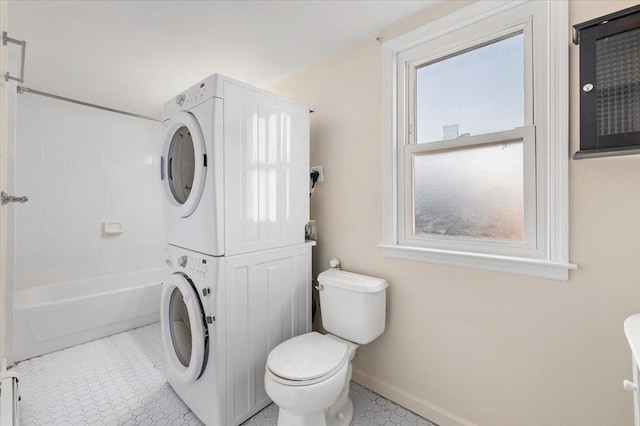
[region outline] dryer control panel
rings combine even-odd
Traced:
[[[204,101],[207,94],[206,82],[203,82],[198,85],[176,96],[175,101],[177,105],[186,109],[196,104],[200,103]]]
[[[186,111],[212,98],[223,98],[223,92],[222,85],[223,77],[217,74],[215,74],[198,83],[166,102],[164,106],[164,119],[169,118],[175,113],[179,111]]]

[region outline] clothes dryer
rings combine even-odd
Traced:
[[[162,187],[165,197],[165,225],[168,244],[214,256],[232,255],[304,243],[304,225],[309,221],[308,183],[309,179],[309,108],[240,82],[215,74],[204,80],[167,102],[164,108],[167,126],[160,162]]]

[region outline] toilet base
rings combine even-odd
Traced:
[[[324,412],[319,412],[311,414],[297,415],[281,408],[280,407],[278,417],[278,426],[326,426],[327,424],[325,417]]]
[[[330,413],[334,410],[328,409],[317,413],[301,415],[297,415],[286,410],[279,409],[278,426],[345,426],[349,425],[353,417],[353,405],[350,399],[347,400],[343,407],[333,415]]]
[[[329,415],[331,410],[327,410],[326,421],[326,426],[346,426],[350,424],[353,417],[354,410],[353,409],[353,404],[351,400],[347,399],[346,403],[340,411],[334,415]]]

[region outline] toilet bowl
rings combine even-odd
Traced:
[[[345,341],[334,336],[314,332],[296,337],[285,342],[271,352],[268,359],[265,377],[265,388],[267,393],[280,409],[279,414],[278,425],[297,426],[343,426],[349,424],[353,416],[353,407],[348,398],[349,385],[351,378],[351,361],[358,345]]]
[[[352,372],[351,362],[359,345],[371,342],[384,332],[387,284],[385,280],[342,271],[333,268],[318,275],[320,298],[324,327],[329,333],[324,335],[313,332],[294,337],[282,343],[272,350],[268,357],[265,376],[265,391],[279,408],[278,426],[347,426],[353,417],[353,405],[348,396]]]

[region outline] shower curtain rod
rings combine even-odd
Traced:
[[[138,118],[145,119],[157,122],[163,122],[168,120],[162,120],[155,118],[143,115],[121,110],[94,104],[69,98],[57,95],[36,90],[27,87],[21,86],[17,86],[17,93],[21,94],[28,93],[34,94],[81,105],[98,109],[130,116]]]

